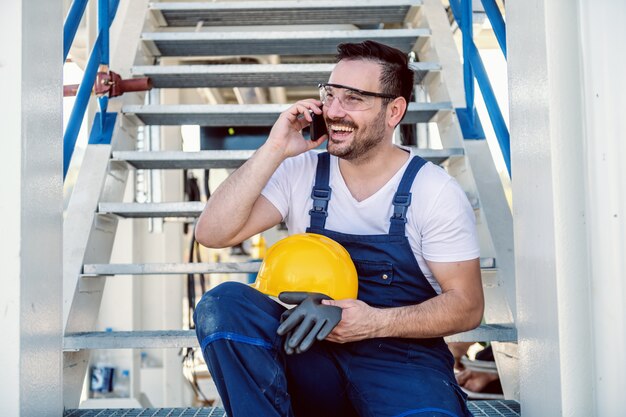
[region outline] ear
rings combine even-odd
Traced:
[[[407,109],[407,103],[404,97],[398,97],[389,103],[387,110],[387,122],[390,127],[395,128],[399,124]]]

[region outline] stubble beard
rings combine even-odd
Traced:
[[[327,144],[327,150],[332,155],[343,159],[352,161],[361,158],[374,148],[380,144],[384,136],[385,130],[385,125],[386,107],[382,107],[374,120],[366,127],[362,131],[356,130],[353,140],[349,144],[344,147],[340,147],[339,145],[335,145],[329,140]],[[327,125],[332,124],[328,120]]]

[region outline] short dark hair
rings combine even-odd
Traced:
[[[337,62],[344,60],[370,60],[381,64],[382,69],[380,79],[380,83],[383,90],[381,93],[404,97],[408,105],[410,101],[414,83],[414,75],[412,70],[408,66],[408,59],[406,54],[395,48],[370,40],[359,43],[343,43],[338,45],[336,58]]]

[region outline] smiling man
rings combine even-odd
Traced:
[[[279,116],[265,144],[214,192],[198,222],[195,235],[200,243],[210,247],[232,246],[283,221],[291,234],[307,232],[326,236],[343,245],[357,268],[359,284],[357,299],[327,300],[304,294],[293,311],[303,317],[341,308],[341,319],[325,339],[301,350],[293,333],[300,328],[280,326],[285,307],[251,287],[235,283],[222,284],[206,294],[197,307],[195,321],[203,353],[229,416],[236,416],[469,416],[464,395],[456,384],[452,368],[453,360],[442,337],[478,326],[484,309],[479,264],[479,251],[473,211],[460,187],[444,170],[392,143],[393,131],[405,115],[413,86],[413,76],[403,52],[369,40],[358,44],[341,44],[338,48],[337,63],[327,83],[320,85],[320,100],[310,99],[295,103]],[[301,131],[312,122],[311,112],[324,117],[329,133],[316,141],[305,140]],[[327,152],[318,154],[312,150],[327,140]]]

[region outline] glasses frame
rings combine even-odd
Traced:
[[[367,91],[352,87],[338,84],[330,83],[318,83],[318,90],[323,88],[328,87],[340,88],[352,91],[360,94],[364,96],[378,97],[381,98],[393,100],[399,97],[394,95],[388,94],[379,93]]]

